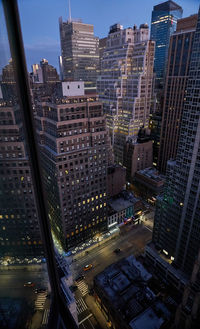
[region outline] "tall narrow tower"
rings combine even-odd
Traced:
[[[156,41],[155,50],[154,70],[156,74],[156,85],[163,84],[163,80],[167,57],[170,39],[170,37],[176,29],[177,20],[181,18],[183,12],[182,8],[173,1],[170,0],[154,6],[152,13],[151,26],[151,34],[150,39]]]
[[[189,274],[191,274],[199,249],[200,243],[200,237],[199,233],[200,229],[200,100],[199,96],[200,92],[200,10],[199,12],[196,31],[195,31],[187,83],[186,88],[187,92],[183,110],[180,133],[179,142],[177,152],[176,161],[169,161],[167,169],[167,181],[165,193],[163,197],[159,199],[156,211],[154,228],[153,233],[153,241],[161,250],[165,249],[165,254],[172,259],[178,268]]]
[[[168,57],[168,61],[164,92],[164,100],[162,117],[162,121],[158,165],[160,171],[165,172],[166,170],[167,160],[176,158],[181,121],[186,89],[186,85],[188,77],[190,59],[191,55],[191,50],[195,29],[196,31],[197,18],[197,14],[178,20],[176,32],[171,36]]]

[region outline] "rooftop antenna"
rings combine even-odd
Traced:
[[[71,22],[71,5],[70,0],[68,0],[69,14],[69,20],[67,21]]]

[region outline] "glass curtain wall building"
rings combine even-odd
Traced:
[[[153,7],[151,23],[151,30],[150,39],[155,41],[155,50],[154,69],[156,76],[156,85],[163,84],[163,80],[165,71],[166,64],[170,37],[176,29],[177,20],[181,18],[183,12],[182,8],[173,1],[169,0],[169,1],[164,2]]]
[[[159,197],[157,204],[155,218],[153,233],[153,241],[160,250],[164,250],[165,255],[172,260],[176,267],[188,274],[191,274],[193,266],[198,254],[200,243],[199,235],[200,225],[200,101],[199,99],[200,87],[200,12],[199,11],[196,31],[195,31],[190,62],[188,78],[186,86],[187,93],[186,93],[181,123],[180,134],[177,152],[176,161],[168,161],[167,172],[167,180],[165,192],[163,197]]]
[[[186,94],[186,86],[188,75],[192,44],[197,21],[197,15],[193,15],[186,18],[178,20],[176,32],[171,36],[168,57],[168,63],[166,73],[166,78],[164,92],[164,98],[161,133],[158,163],[158,167],[161,172],[166,172],[167,161],[170,159],[175,159],[177,151],[179,136],[182,114],[183,106]]]

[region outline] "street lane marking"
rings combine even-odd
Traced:
[[[81,298],[77,300],[76,303],[77,307],[77,311],[78,315],[82,313],[83,312],[88,309],[88,308],[83,299]]]
[[[42,310],[44,309],[44,305],[46,300],[47,292],[43,292],[45,293],[38,293],[37,296],[35,303],[35,309],[38,310]]]
[[[81,324],[88,319],[94,315],[90,313],[88,316],[79,322],[79,326]]]
[[[89,318],[89,322],[93,329],[95,329],[95,328]]]
[[[42,325],[46,325],[48,321],[49,314],[50,310],[49,309],[45,309],[44,312],[43,316]]]
[[[152,232],[153,230],[148,227],[144,225],[145,228]]]
[[[76,282],[76,284],[82,295],[83,296],[87,295],[88,293],[88,287],[84,281],[78,281],[80,282]]]

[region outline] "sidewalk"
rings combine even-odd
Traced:
[[[85,301],[89,308],[100,325],[101,325],[102,329],[108,329],[107,322],[104,316],[99,308],[96,303],[93,296],[88,295],[86,296],[85,297]]]
[[[99,242],[92,245],[86,248],[82,251],[79,252],[74,255],[73,254],[73,258],[77,259],[77,261],[80,257],[81,258],[87,254],[91,252],[95,251],[96,248],[100,249],[105,247],[106,243],[110,242],[110,240],[115,239],[118,235],[119,237],[120,232],[117,232],[113,234]]]
[[[6,265],[0,265],[0,271],[14,271],[12,270],[19,271],[38,271],[46,271],[46,264],[26,264],[28,265],[22,264],[18,264],[16,265],[10,265],[4,266]]]
[[[29,329],[39,329],[41,326],[43,314],[43,311],[36,311],[33,316],[30,324]]]

